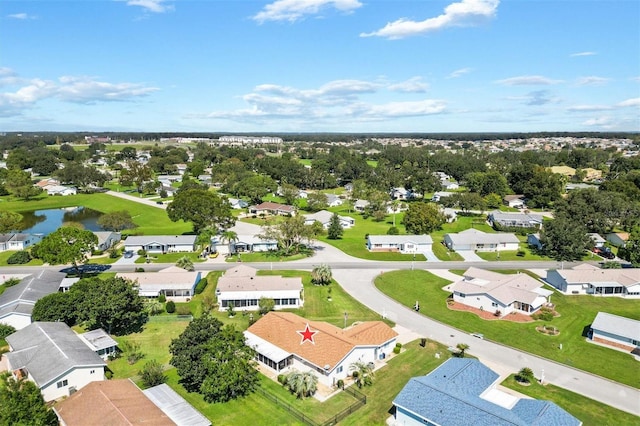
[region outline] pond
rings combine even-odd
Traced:
[[[38,233],[46,235],[53,232],[63,225],[63,223],[72,222],[80,223],[85,230],[98,231],[104,230],[98,225],[97,221],[102,214],[101,212],[80,206],[81,207],[70,207],[59,209],[51,209],[25,212],[21,212],[23,219],[19,225],[20,232],[31,233]]]

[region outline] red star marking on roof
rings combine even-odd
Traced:
[[[302,336],[301,345],[306,341],[308,340],[309,341],[313,344],[315,344],[313,337],[319,331],[311,331],[311,330],[308,323],[307,323],[305,328],[306,329],[296,332]]]

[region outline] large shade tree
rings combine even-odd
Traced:
[[[170,352],[172,356],[170,363],[175,366],[180,377],[179,381],[187,391],[201,393],[207,402],[226,402],[249,394],[255,389],[259,382],[258,373],[254,365],[255,351],[246,345],[243,333],[229,325],[225,326],[217,319],[204,314],[202,317],[192,320],[184,331],[178,338],[173,340],[170,346]]]
[[[94,277],[83,279],[74,284],[67,293],[56,293],[43,297],[35,304],[32,315],[33,321],[63,321],[69,325],[82,324],[86,329],[91,330],[99,328],[106,330],[109,334],[122,335],[140,331],[147,319],[147,313],[144,308],[144,301],[139,295],[138,288],[131,282],[118,276],[105,279]]]
[[[33,248],[31,254],[49,264],[72,264],[77,273],[80,273],[80,267],[87,259],[87,257],[98,243],[98,238],[93,232],[72,227],[63,226],[47,236]]]
[[[424,234],[428,234],[440,228],[445,223],[446,219],[444,215],[435,203],[415,202],[409,204],[409,208],[405,213],[403,220],[403,223],[408,233],[420,235]]]
[[[191,189],[178,193],[167,209],[168,216],[173,221],[184,220],[193,224],[194,232],[199,233],[208,227],[227,229],[231,227],[235,224],[235,219],[232,214],[231,207],[227,200],[222,198],[215,193],[207,190],[199,189]]]
[[[541,232],[541,236],[540,240],[545,254],[558,261],[572,261],[581,259],[591,241],[587,234],[587,230],[585,226],[562,216],[551,221],[545,222],[544,226]]]
[[[19,224],[22,220],[23,216],[18,213],[9,211],[1,210],[0,213],[0,233],[6,233],[12,231],[16,231]]]

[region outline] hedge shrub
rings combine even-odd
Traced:
[[[208,281],[206,278],[202,278],[198,283],[195,289],[195,294],[201,294],[205,289],[208,283]]]
[[[175,312],[176,311],[176,307],[174,302],[172,301],[168,301],[166,304],[165,308],[167,313],[171,314]]]
[[[7,259],[7,264],[24,264],[28,263],[31,259],[31,256],[29,252],[25,251],[18,251],[14,253]]]

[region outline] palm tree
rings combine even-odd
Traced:
[[[210,227],[206,227],[199,233],[196,240],[198,245],[204,248],[205,247],[210,248],[211,244],[211,238],[216,234],[216,230]]]
[[[367,386],[372,384],[374,376],[373,367],[373,363],[365,363],[361,361],[356,362],[351,364],[349,368],[352,373],[355,382],[358,387]]]
[[[458,355],[460,358],[464,358],[465,351],[469,349],[469,345],[464,343],[458,343],[456,346],[459,352],[458,351]]]
[[[303,390],[305,396],[311,396],[317,391],[318,377],[310,371],[302,373],[303,379]]]
[[[230,255],[231,253],[231,244],[238,241],[238,237],[237,233],[233,231],[227,230],[222,233],[221,237],[221,241],[226,241],[228,244],[228,251]]]
[[[177,266],[188,271],[194,271],[194,267],[193,262],[188,256],[183,256],[177,260],[176,265]]]
[[[327,285],[331,283],[332,279],[332,272],[330,266],[326,264],[321,264],[321,265],[314,267],[311,273],[312,282],[317,285]]]
[[[516,375],[516,379],[521,382],[529,383],[534,380],[535,377],[532,369],[527,367],[523,367]]]

